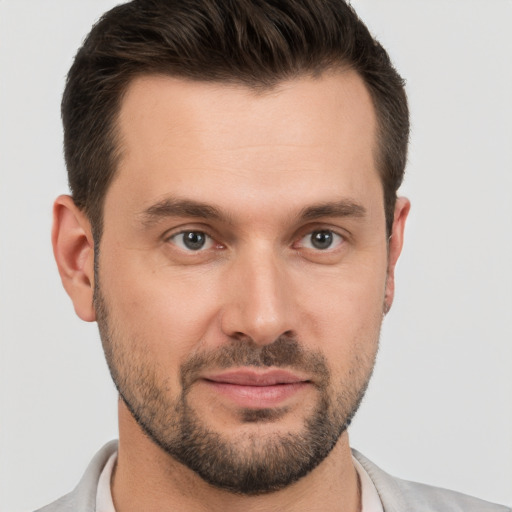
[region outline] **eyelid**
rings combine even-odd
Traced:
[[[198,253],[206,251],[212,248],[215,244],[215,240],[209,235],[201,231],[195,230],[186,230],[176,233],[175,233],[167,238],[167,241],[172,243],[176,246],[181,250],[188,253]],[[180,244],[178,241],[180,236],[183,236],[188,233],[201,233],[205,238],[205,245],[201,247],[196,249],[192,249],[186,246],[183,239]]]
[[[293,238],[295,240],[300,240],[306,236],[318,231],[328,231],[333,233],[339,236],[347,242],[351,240],[353,235],[350,231],[345,228],[338,225],[334,225],[328,222],[311,222],[297,230]]]
[[[210,226],[191,222],[193,223],[183,223],[166,230],[161,236],[161,238],[164,242],[167,241],[174,236],[188,232],[201,232],[215,240],[216,235],[213,234]]]
[[[198,224],[181,224],[166,231],[161,235],[161,239],[164,244],[170,244],[183,253],[186,253],[190,255],[203,253],[209,250],[217,248],[221,249],[226,246],[218,241],[218,235],[214,234],[209,226]],[[195,250],[185,247],[173,240],[180,236],[191,232],[202,233],[207,239],[208,247],[202,248]]]
[[[224,249],[229,245],[219,241],[219,235],[212,230],[210,226],[201,224],[182,224],[165,231],[161,236],[162,243],[170,243],[179,250],[189,253],[201,253],[213,248]],[[333,252],[342,245],[351,240],[351,233],[341,227],[323,223],[314,223],[301,227],[293,237],[291,243],[294,249],[302,248],[306,250],[321,253],[328,253]],[[331,232],[336,238],[339,237],[338,242],[334,242],[333,246],[325,249],[321,249],[313,247],[303,247],[299,245],[302,240],[316,232],[322,231]],[[172,239],[189,232],[199,232],[209,239],[208,247],[195,250],[184,247],[172,242]]]
[[[322,227],[318,227],[310,230],[300,236],[297,241],[299,243],[311,236],[315,233],[320,232],[327,232],[333,234],[333,245],[325,249],[318,248],[312,247],[305,247],[303,244],[301,247],[309,251],[312,251],[320,253],[327,253],[332,252],[338,249],[346,241],[347,237],[335,230],[331,228]],[[338,241],[335,240],[338,239]]]

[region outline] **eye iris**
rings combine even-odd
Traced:
[[[191,250],[198,250],[202,248],[205,244],[206,240],[204,233],[192,231],[191,232],[187,232],[183,234],[183,242],[186,247]]]
[[[328,231],[315,231],[311,236],[311,242],[314,247],[318,249],[326,249],[330,247],[333,241],[333,234]]]

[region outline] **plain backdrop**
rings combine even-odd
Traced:
[[[412,114],[412,134],[409,164],[403,191],[413,203],[404,252],[398,268],[396,303],[385,321],[376,372],[365,401],[351,429],[351,444],[394,475],[455,489],[493,501],[512,505],[512,41],[512,2],[508,0],[359,0],[352,2],[364,20],[389,51],[401,74],[406,78]],[[103,443],[116,436],[116,394],[107,372],[95,324],[84,324],[75,317],[71,303],[60,285],[50,246],[51,201],[67,189],[61,146],[60,98],[66,73],[79,44],[99,15],[118,2],[110,0],[0,0],[0,511],[25,512],[52,501],[75,486],[90,458]]]

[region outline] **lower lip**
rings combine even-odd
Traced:
[[[301,382],[264,386],[243,385],[203,380],[207,385],[216,392],[228,398],[241,407],[250,408],[269,408],[281,405],[284,401],[297,394],[309,386],[308,382]]]

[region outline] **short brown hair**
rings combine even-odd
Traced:
[[[409,114],[403,81],[393,66],[386,51],[371,35],[353,9],[342,0],[135,0],[111,9],[95,24],[76,56],[68,75],[62,105],[65,156],[70,186],[75,203],[85,212],[92,224],[95,240],[100,241],[104,197],[115,172],[119,156],[116,123],[123,95],[132,78],[145,74],[163,74],[195,80],[242,84],[255,88],[270,88],[280,81],[306,74],[316,75],[331,68],[349,68],[355,70],[363,79],[372,97],[378,121],[377,164],[383,186],[387,232],[391,232],[397,190],[402,182],[406,160],[409,130]]]

